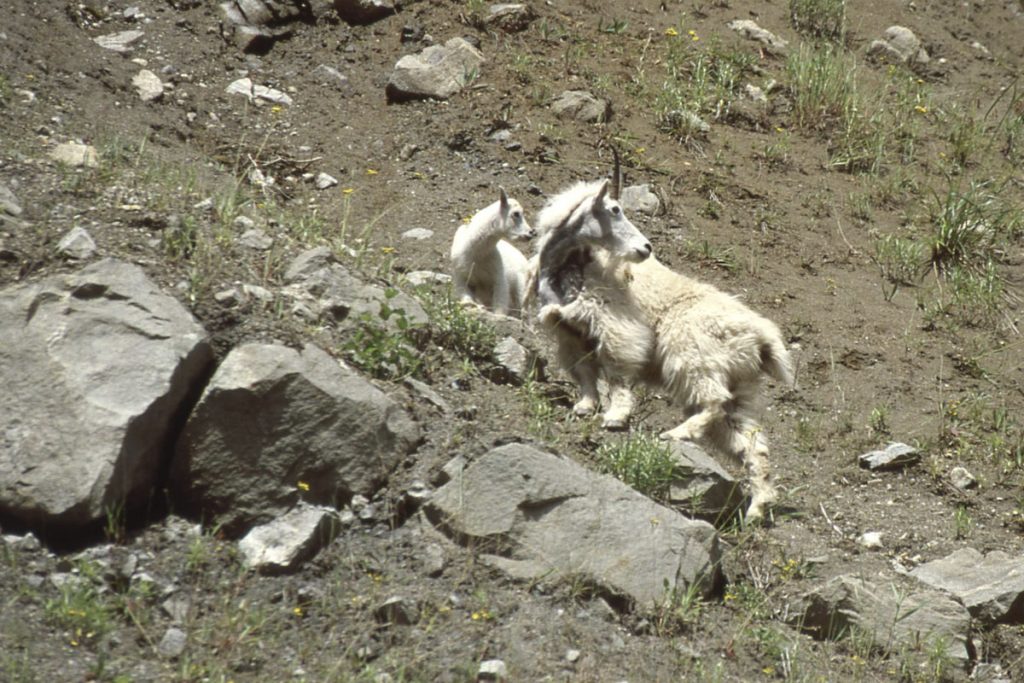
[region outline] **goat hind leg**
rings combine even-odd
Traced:
[[[628,385],[619,381],[609,381],[609,407],[603,415],[602,428],[609,430],[625,430],[628,426],[629,418],[633,409],[633,393]]]
[[[742,460],[750,487],[751,501],[745,516],[747,522],[764,518],[765,508],[777,501],[777,492],[771,481],[769,460],[768,462],[769,449],[767,439],[760,424],[750,418],[730,416],[723,428],[716,431],[720,447]]]
[[[695,389],[693,399],[695,404],[699,407],[698,411],[676,427],[661,434],[659,438],[667,440],[681,440],[698,441],[702,439],[712,425],[726,419],[727,415],[725,406],[733,398],[727,388],[715,379],[706,378],[694,383]]]

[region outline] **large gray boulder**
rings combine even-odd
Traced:
[[[842,575],[834,578],[804,595],[800,608],[794,611],[794,619],[802,629],[819,638],[857,637],[866,639],[875,648],[889,652],[898,652],[902,649],[933,652],[942,646],[948,656],[961,660],[969,659],[967,642],[971,618],[964,606],[938,591],[928,590],[915,592],[901,591],[893,582],[872,582],[850,575]]]
[[[719,539],[712,525],[691,520],[672,510],[657,504],[611,476],[596,474],[568,459],[521,444],[509,444],[489,451],[464,469],[452,466],[453,479],[437,490],[424,509],[430,521],[454,539],[484,552],[485,560],[518,578],[577,577],[629,599],[644,609],[663,603],[670,593],[696,583],[704,595],[713,593],[721,584]]]
[[[943,558],[923,564],[912,571],[911,576],[931,587],[943,590],[951,594],[964,604],[973,617],[987,623],[1024,623],[1024,556],[1010,554],[1000,551],[993,551],[985,555],[972,548],[963,548]]]
[[[103,519],[107,511],[144,503],[158,477],[173,427],[213,360],[205,331],[176,300],[165,294],[135,265],[108,258],[73,273],[3,290],[0,294],[0,439],[0,510],[40,527],[76,527]]]
[[[313,504],[337,506],[356,494],[371,496],[399,462],[416,446],[421,435],[418,426],[397,403],[357,374],[312,344],[298,350],[279,345],[251,343],[234,348],[216,371],[186,425],[174,459],[171,475],[176,498],[189,512],[202,515],[205,521],[220,524],[229,535],[239,534],[292,508],[300,499]]]
[[[426,98],[446,99],[461,91],[475,77],[485,60],[483,54],[463,38],[452,38],[443,45],[432,45],[417,54],[406,55],[397,62],[386,86],[386,94],[389,100],[394,102]]]
[[[669,503],[690,515],[718,524],[727,522],[736,510],[745,503],[745,497],[739,482],[712,457],[697,445],[686,440],[669,444],[676,469],[669,490]]]

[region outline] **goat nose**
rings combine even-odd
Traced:
[[[646,242],[641,250],[642,253],[645,258],[650,256],[653,251],[653,246],[648,242]]]

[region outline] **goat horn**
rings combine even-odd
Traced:
[[[612,150],[614,159],[613,180],[612,178],[611,195],[612,199],[618,201],[620,198],[622,179],[621,168],[619,155],[616,146],[612,145]]]

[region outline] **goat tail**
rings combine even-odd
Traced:
[[[794,383],[794,374],[791,354],[778,334],[774,334],[764,339],[761,349],[761,363],[763,371],[787,387],[792,387]]]

